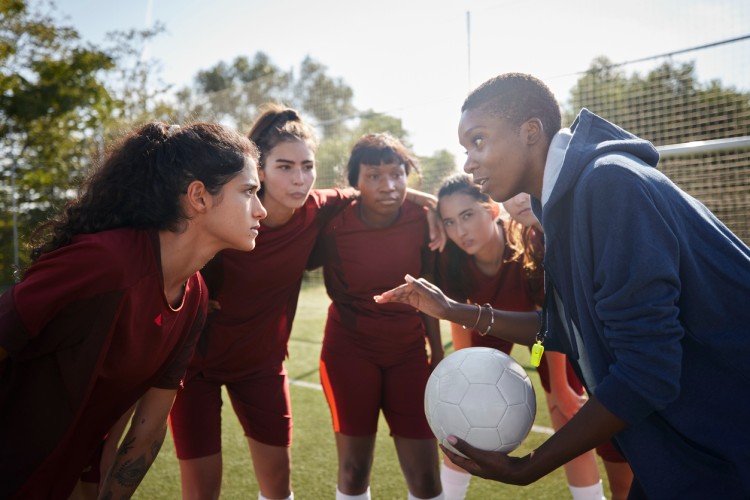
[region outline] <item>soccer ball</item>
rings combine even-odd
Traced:
[[[425,413],[429,424],[439,443],[456,453],[460,453],[447,442],[448,435],[455,435],[474,447],[484,450],[508,453],[518,447],[528,434],[534,421],[536,410],[536,400],[532,383],[524,370],[513,358],[498,350],[485,347],[473,347],[459,350],[444,358],[433,371],[428,380],[425,391]]]

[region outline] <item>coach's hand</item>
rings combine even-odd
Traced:
[[[449,319],[450,310],[455,301],[450,299],[436,286],[423,278],[417,279],[407,274],[405,278],[406,283],[374,297],[374,300],[378,303],[383,303],[394,302],[403,303],[411,306],[430,316],[440,319]]]
[[[467,457],[464,457],[451,451],[441,444],[440,447],[448,458],[455,464],[475,476],[504,483],[523,486],[530,484],[539,478],[528,477],[528,465],[530,455],[523,457],[511,457],[504,453],[481,450],[473,447],[455,436],[449,436],[448,440],[451,445]]]

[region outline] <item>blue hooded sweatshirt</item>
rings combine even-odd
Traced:
[[[564,351],[577,366],[585,386],[607,409],[630,425],[614,437],[648,498],[750,498],[750,249],[720,222],[706,207],[677,187],[657,169],[658,153],[651,144],[583,109],[571,127],[572,135],[557,182],[543,208],[536,198],[531,203],[545,230],[546,316],[548,347]]]

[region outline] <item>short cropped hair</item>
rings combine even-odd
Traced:
[[[530,75],[521,73],[504,73],[486,81],[469,94],[461,107],[461,112],[482,107],[488,112],[494,115],[506,120],[514,126],[519,127],[525,122],[532,118],[537,118],[542,122],[545,134],[549,140],[560,130],[562,121],[559,105],[550,89],[540,80]]]
[[[361,137],[359,141],[354,145],[347,166],[347,177],[351,187],[356,187],[358,183],[361,164],[376,166],[383,164],[398,164],[403,165],[407,176],[413,171],[419,172],[418,161],[397,138],[387,133],[368,133]]]

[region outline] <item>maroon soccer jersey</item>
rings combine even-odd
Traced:
[[[447,253],[441,254],[440,263],[441,274],[438,284],[450,298],[461,302],[468,301],[481,305],[487,303],[497,309],[522,312],[535,310],[539,300],[531,290],[543,290],[543,286],[541,272],[533,284],[519,260],[511,260],[514,251],[506,244],[504,252],[502,265],[495,275],[489,276],[483,273],[476,264],[473,257],[460,251],[460,268],[465,277],[468,288],[468,292],[460,290],[455,283],[451,283],[445,276]],[[509,353],[513,344],[490,335],[482,336],[476,331],[472,331],[472,346],[482,346],[491,347]],[[498,221],[499,229],[504,232],[507,241],[509,221]]]
[[[327,291],[332,300],[324,340],[324,348],[339,352],[353,350],[371,355],[402,354],[409,349],[425,350],[425,330],[421,315],[412,307],[398,303],[376,304],[372,297],[403,283],[404,274],[420,277],[425,269],[432,269],[432,254],[426,246],[429,238],[425,209],[405,200],[398,218],[391,226],[384,228],[373,228],[364,224],[358,215],[359,200],[334,217],[324,230],[314,260],[324,263],[324,274]]]
[[[23,485],[23,495],[35,498],[66,497],[91,455],[115,421],[151,387],[178,389],[205,315],[207,295],[200,275],[196,273],[187,281],[182,304],[174,310],[164,296],[157,233],[142,230],[118,229],[94,234],[76,236],[69,245],[44,255],[29,269],[23,281],[0,297],[0,344],[9,350],[0,385],[0,467],[9,481],[5,483],[10,493]]]
[[[322,227],[337,212],[351,202],[351,195],[342,190],[327,189],[312,191],[303,207],[297,210],[287,223],[279,227],[269,228],[262,223],[253,252],[223,251],[209,265],[204,273],[211,298],[217,299],[221,306],[220,310],[210,314],[190,368],[200,370],[208,377],[218,378],[228,382],[243,379],[260,367],[281,364],[287,352],[287,346],[306,263]]]

